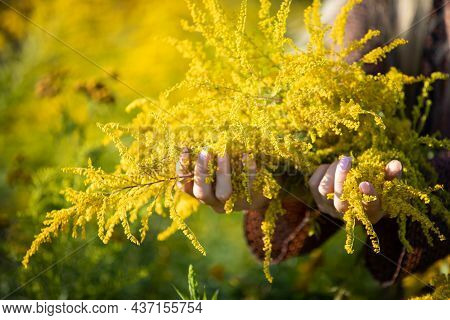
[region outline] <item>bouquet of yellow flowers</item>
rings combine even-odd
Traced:
[[[247,0],[243,0],[237,18],[230,18],[223,10],[217,0],[204,0],[197,2],[187,0],[193,21],[182,21],[182,26],[187,30],[201,35],[202,39],[195,41],[168,39],[190,63],[184,80],[162,93],[157,100],[139,99],[128,106],[127,110],[139,110],[134,119],[128,124],[107,123],[98,125],[117,147],[121,160],[115,171],[108,173],[90,163],[87,168],[66,169],[66,171],[84,176],[86,190],[67,189],[63,192],[71,207],[47,213],[41,233],[37,235],[23,260],[25,267],[42,243],[48,242],[62,230],[71,226],[74,238],[92,220],[97,221],[99,238],[105,243],[109,241],[117,225],[121,224],[127,239],[138,245],[144,241],[152,214],[168,216],[173,224],[157,237],[160,241],[180,229],[202,254],[207,254],[198,239],[184,221],[198,210],[199,202],[176,188],[177,183],[187,183],[193,176],[177,176],[176,164],[186,147],[196,154],[206,147],[215,155],[229,155],[233,169],[231,176],[233,191],[225,206],[226,212],[232,212],[236,200],[243,195],[251,203],[253,189],[271,200],[262,226],[265,253],[264,270],[270,282],[271,239],[277,217],[283,214],[280,198],[284,185],[273,175],[283,164],[307,178],[319,164],[345,154],[352,154],[354,164],[347,177],[341,199],[348,202],[348,209],[343,216],[347,236],[345,248],[351,254],[355,222],[362,223],[377,253],[380,249],[376,233],[363,208],[363,202],[374,201],[375,197],[361,194],[358,186],[361,181],[371,181],[382,200],[383,211],[398,222],[400,239],[407,249],[412,249],[405,236],[407,219],[418,221],[430,245],[435,237],[443,239],[441,232],[430,219],[429,214],[449,216],[442,199],[449,195],[429,177],[437,176],[426,158],[431,149],[449,149],[449,141],[420,135],[430,106],[428,94],[434,81],[447,78],[444,74],[434,73],[430,76],[408,76],[393,68],[385,74],[369,75],[364,70],[363,65],[379,63],[393,49],[407,41],[397,39],[364,55],[357,61],[349,63],[348,56],[353,52],[362,49],[368,41],[380,34],[378,30],[370,30],[359,40],[345,44],[344,32],[349,12],[360,0],[349,0],[341,10],[333,26],[322,24],[320,16],[320,1],[316,0],[305,11],[305,25],[310,37],[307,47],[301,50],[286,34],[286,26],[291,0],[284,0],[276,13],[272,16],[270,0],[260,0],[256,32],[247,32]],[[404,86],[419,82],[424,84],[411,118],[405,115]],[[400,160],[404,168],[403,179],[384,180],[384,165],[392,158]],[[243,153],[256,162],[258,169],[251,187],[249,183],[249,166],[241,163]],[[212,174],[217,164],[212,161],[209,169]],[[208,183],[214,183],[215,176],[211,174]]]

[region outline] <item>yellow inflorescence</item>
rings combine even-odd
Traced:
[[[340,12],[337,17],[331,30],[331,37],[336,44],[341,47],[344,45],[345,38],[345,31],[349,14],[355,5],[360,4],[363,0],[349,0],[342,8]]]
[[[263,270],[266,277],[269,282],[273,281],[269,268],[270,267],[272,250],[272,238],[275,231],[276,219],[279,214],[283,213],[283,209],[281,206],[281,200],[277,199],[272,201],[266,211],[264,221],[262,222],[261,229],[263,233],[263,248],[265,255],[263,263]]]
[[[270,15],[270,1],[262,0],[255,32],[247,33],[247,2],[243,0],[237,20],[229,19],[217,0],[187,1],[193,21],[183,21],[183,27],[202,36],[204,40],[194,41],[172,39],[168,40],[191,62],[184,80],[161,94],[157,101],[142,99],[131,104],[126,110],[137,113],[134,119],[127,125],[109,124],[99,126],[119,150],[121,161],[115,172],[107,173],[90,165],[85,169],[70,169],[73,173],[85,176],[86,191],[67,190],[64,194],[73,207],[48,213],[45,226],[32,244],[23,261],[25,266],[41,244],[50,240],[73,221],[74,234],[92,220],[97,220],[99,237],[107,244],[117,224],[121,224],[127,238],[137,245],[143,241],[149,228],[148,220],[153,212],[172,219],[172,225],[157,237],[163,240],[177,229],[181,230],[199,251],[206,254],[203,248],[184,220],[197,211],[198,203],[194,204],[178,191],[176,184],[192,181],[192,176],[177,177],[176,164],[183,150],[189,149],[193,159],[206,146],[211,154],[222,155],[226,152],[231,156],[233,193],[224,210],[231,212],[236,201],[245,197],[250,203],[253,192],[262,193],[272,201],[262,226],[265,255],[264,272],[270,281],[271,242],[277,216],[282,213],[280,198],[284,187],[275,176],[282,167],[309,177],[317,166],[345,154],[353,154],[354,164],[345,183],[342,198],[350,204],[344,216],[347,234],[346,249],[352,253],[354,228],[357,221],[362,223],[376,252],[382,251],[376,234],[363,208],[363,203],[375,199],[361,194],[358,187],[362,181],[371,181],[382,200],[383,209],[389,217],[397,220],[400,226],[399,237],[407,249],[412,249],[406,238],[406,225],[409,220],[418,221],[430,243],[443,236],[429,217],[429,212],[449,217],[441,196],[447,193],[433,186],[436,174],[426,160],[430,149],[448,148],[449,141],[419,135],[429,108],[428,93],[433,82],[446,77],[437,72],[428,77],[413,77],[405,75],[393,68],[384,75],[368,75],[363,68],[365,63],[377,63],[404,40],[398,39],[383,47],[372,50],[359,61],[349,63],[347,57],[352,52],[360,49],[371,39],[379,35],[379,31],[371,30],[360,40],[345,44],[344,32],[348,14],[357,1],[348,1],[333,27],[322,24],[320,17],[320,1],[316,0],[305,12],[305,24],[311,38],[305,50],[296,47],[293,41],[285,36],[290,0],[283,1],[277,13]],[[426,83],[410,120],[405,115],[404,86],[419,82]],[[403,180],[384,181],[384,166],[391,159],[399,159],[404,167]],[[251,188],[249,178],[251,170],[242,156],[256,161],[258,169]],[[328,48],[326,38],[330,31],[337,48]],[[208,181],[214,183],[214,172],[216,164],[212,161]],[[135,221],[140,221],[139,238],[135,236]]]

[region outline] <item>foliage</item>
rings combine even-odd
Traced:
[[[405,40],[397,39],[383,47],[374,49],[352,64],[345,59],[351,52],[362,48],[377,32],[372,30],[359,41],[344,45],[344,29],[348,13],[352,6],[361,1],[348,1],[332,28],[322,24],[319,13],[320,1],[315,1],[305,12],[305,24],[311,38],[305,50],[301,50],[284,34],[291,1],[283,1],[276,15],[270,15],[270,1],[261,0],[257,32],[251,35],[246,32],[247,2],[243,0],[237,21],[229,19],[216,0],[204,0],[201,5],[187,0],[193,21],[183,23],[185,30],[202,34],[204,41],[169,40],[191,63],[184,80],[161,94],[158,100],[140,99],[128,106],[127,111],[140,110],[134,119],[127,125],[112,123],[99,126],[117,148],[121,157],[120,163],[111,174],[88,163],[88,167],[65,170],[84,177],[86,190],[65,189],[65,199],[73,206],[48,213],[41,232],[35,239],[23,260],[25,267],[42,243],[48,242],[61,231],[71,226],[73,236],[84,233],[86,224],[93,220],[97,221],[99,238],[105,243],[109,241],[116,226],[121,225],[127,238],[138,246],[143,242],[149,229],[148,220],[153,213],[171,218],[174,224],[203,255],[206,251],[184,220],[198,209],[196,202],[176,188],[176,183],[190,181],[192,176],[176,177],[176,163],[186,146],[196,155],[206,147],[212,155],[230,154],[233,166],[232,180],[233,192],[225,207],[228,213],[232,212],[235,201],[242,195],[251,203],[251,188],[272,200],[263,225],[265,257],[264,269],[269,281],[271,238],[277,215],[283,214],[279,200],[285,190],[274,175],[282,164],[301,172],[306,178],[321,162],[351,152],[355,164],[348,175],[341,198],[350,204],[344,216],[347,234],[345,249],[353,253],[354,228],[357,221],[363,224],[376,252],[380,251],[377,236],[363,209],[363,202],[374,201],[374,197],[364,197],[359,191],[359,182],[372,181],[382,200],[384,211],[400,224],[399,238],[407,249],[412,249],[405,236],[407,220],[418,221],[428,241],[432,246],[434,237],[445,238],[429,218],[429,214],[449,215],[437,193],[445,193],[442,186],[433,184],[435,173],[427,162],[428,151],[437,148],[449,148],[449,141],[420,136],[429,103],[427,96],[433,82],[447,77],[437,72],[428,77],[413,77],[405,75],[393,68],[385,75],[369,75],[363,71],[363,65],[377,63]],[[422,81],[424,88],[410,121],[405,115],[404,86]],[[404,164],[404,179],[391,181],[384,181],[384,165],[394,157]],[[241,160],[243,154],[256,161],[259,168],[253,186],[249,185],[249,163]],[[331,28],[333,47],[327,46],[325,38]],[[214,183],[214,163],[210,168],[209,182]],[[139,236],[135,235],[134,221],[140,221]]]
[[[86,240],[72,239],[69,233],[63,233],[51,245],[41,249],[26,270],[19,264],[34,234],[38,232],[45,215],[41,213],[68,206],[59,191],[68,187],[80,189],[83,182],[61,172],[60,167],[85,165],[90,157],[95,164],[108,171],[113,169],[117,158],[114,147],[103,144],[103,134],[96,128],[96,122],[128,121],[129,116],[123,112],[123,105],[136,97],[134,93],[26,21],[17,16],[18,28],[26,31],[18,44],[1,53],[0,82],[0,296],[18,299],[174,299],[174,291],[169,282],[183,289],[187,265],[193,263],[206,288],[220,288],[220,298],[233,299],[296,298],[335,297],[330,287],[345,286],[351,297],[378,297],[382,292],[362,266],[358,268],[367,284],[347,283],[334,272],[326,272],[321,267],[310,271],[306,279],[296,264],[308,265],[309,259],[296,259],[271,269],[277,280],[274,285],[266,284],[257,260],[252,259],[242,235],[242,216],[236,213],[230,216],[215,216],[206,206],[190,218],[189,226],[201,235],[203,245],[208,251],[208,257],[200,256],[190,249],[182,234],[172,236],[170,242],[158,242],[155,237],[171,224],[155,214],[145,243],[138,247],[128,244],[126,238],[117,232],[106,247],[97,237],[95,228],[87,228]],[[179,37],[191,36],[179,29],[179,18],[189,16],[182,0],[170,2],[139,0],[121,1],[99,0],[84,2],[69,0],[35,1],[22,0],[9,2],[39,24],[90,57],[102,66],[114,71],[127,83],[151,96],[182,78],[186,65],[171,46],[160,42],[167,33]],[[339,236],[325,252],[323,264],[344,270],[355,260],[334,255],[342,240]],[[304,0],[294,2],[289,24],[289,34],[295,37],[302,32],[301,14]],[[113,103],[97,101],[80,88],[91,87],[91,83],[104,86],[116,98]],[[42,89],[59,87],[46,86],[53,78],[60,85],[56,96],[41,96]],[[236,9],[237,1],[227,1],[223,4],[229,12]],[[32,11],[19,4],[33,3]],[[61,83],[60,70],[66,71]],[[249,2],[249,13],[254,10]],[[17,28],[14,22],[8,27]],[[231,262],[229,252],[234,253]]]
[[[189,265],[188,272],[188,294],[183,294],[179,289],[174,286],[174,289],[182,300],[208,300],[206,293],[206,289],[203,290],[203,294],[201,296],[199,289],[199,285],[197,280],[197,276],[192,265]],[[219,292],[219,290],[216,290],[212,295],[210,300],[217,300]]]
[[[436,276],[432,280],[431,284],[434,288],[433,292],[419,297],[412,298],[412,300],[449,300],[450,298],[450,287],[449,282],[448,275],[441,274]]]
[[[0,297],[4,296],[21,287],[13,296],[17,298],[111,297],[142,296],[148,289],[149,282],[160,289],[147,293],[146,297],[174,297],[170,288],[164,290],[165,282],[179,282],[179,273],[185,266],[174,266],[156,278],[150,277],[158,268],[162,268],[164,257],[154,268],[148,265],[150,260],[166,249],[155,250],[151,247],[140,253],[139,258],[131,258],[132,248],[120,245],[121,239],[116,237],[106,249],[100,241],[79,242],[63,236],[34,261],[34,265],[25,270],[21,267],[20,260],[43,219],[42,213],[68,206],[59,191],[67,187],[79,188],[81,181],[61,173],[60,167],[84,165],[89,157],[108,170],[114,167],[117,157],[113,148],[103,143],[103,134],[97,129],[96,121],[126,121],[130,118],[123,110],[123,104],[137,97],[135,93],[91,64],[7,7],[0,3],[0,32],[7,42],[0,46],[0,268]],[[85,2],[61,0],[47,1],[20,0],[9,3],[37,24],[88,56],[98,64],[118,76],[137,89],[152,95],[180,79],[186,66],[177,62],[177,52],[169,45],[161,44],[158,38],[171,34],[180,34],[178,17],[186,15],[186,8],[175,3],[136,0],[123,2],[104,0]],[[79,259],[69,259],[55,270],[47,271],[27,286],[21,285],[53,264],[56,257],[62,258],[81,245],[83,249],[76,252]],[[114,101],[101,99],[103,91],[114,97]],[[94,268],[102,268],[105,274],[99,278]],[[128,257],[129,266],[120,266],[123,257]],[[187,251],[180,259],[186,261],[189,255]],[[125,268],[131,273],[127,276],[123,275]],[[93,235],[88,232],[87,236],[90,240]],[[162,28],[152,28],[156,24]]]

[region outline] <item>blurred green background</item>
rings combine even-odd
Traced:
[[[292,259],[271,269],[276,281],[271,285],[265,280],[261,266],[248,250],[243,234],[242,214],[218,215],[205,208],[187,222],[206,248],[208,256],[202,257],[180,233],[164,242],[158,242],[155,235],[167,226],[169,222],[152,218],[151,234],[142,247],[133,246],[119,231],[106,247],[96,236],[96,224],[91,224],[85,239],[73,239],[66,232],[50,245],[45,245],[32,260],[28,269],[23,268],[20,262],[34,235],[39,231],[46,212],[66,205],[58,191],[67,186],[77,186],[81,182],[60,172],[61,167],[85,166],[88,158],[104,169],[112,170],[119,157],[112,145],[104,144],[104,137],[96,126],[97,122],[125,122],[133,116],[124,112],[124,107],[139,96],[136,91],[150,97],[181,80],[188,62],[181,59],[177,52],[163,41],[164,36],[192,37],[181,30],[179,20],[188,17],[185,1],[111,0],[25,0],[7,1],[0,4],[0,298],[21,299],[177,299],[173,285],[185,291],[188,265],[193,264],[201,284],[205,286],[209,296],[216,289],[220,290],[219,299],[397,298],[415,294],[420,288],[412,279],[406,281],[406,288],[382,289],[365,270],[360,245],[354,255],[348,256],[343,250],[344,234],[340,232],[319,249],[304,257]],[[302,38],[302,12],[309,1],[293,1],[288,33],[295,38]],[[232,15],[239,9],[238,0],[221,2]],[[250,1],[250,10],[256,11],[257,1]],[[91,60],[81,57],[80,52]]]

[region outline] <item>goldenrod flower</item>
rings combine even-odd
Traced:
[[[344,45],[344,29],[349,11],[360,0],[351,0],[344,7],[333,27],[322,24],[319,13],[320,1],[316,0],[305,12],[305,23],[311,39],[305,50],[298,48],[285,34],[290,1],[284,0],[275,15],[270,14],[270,1],[262,0],[255,33],[246,33],[247,2],[243,0],[237,20],[230,19],[216,0],[191,1],[187,0],[193,21],[182,24],[189,31],[199,33],[204,39],[200,41],[169,40],[190,63],[184,80],[162,93],[157,101],[139,100],[128,106],[128,110],[139,110],[134,119],[126,125],[112,123],[99,126],[116,146],[122,159],[113,174],[89,165],[87,169],[70,169],[74,173],[84,176],[87,187],[85,191],[66,190],[65,195],[73,207],[49,213],[43,229],[32,244],[22,263],[26,266],[41,244],[48,241],[73,221],[74,232],[96,218],[99,237],[107,244],[116,225],[121,224],[127,238],[135,244],[142,243],[149,228],[148,220],[152,212],[172,219],[171,227],[157,237],[162,241],[177,229],[183,232],[201,253],[206,252],[184,220],[197,211],[198,205],[186,200],[176,188],[176,182],[186,182],[190,177],[177,177],[176,164],[183,149],[188,147],[194,156],[205,147],[213,154],[229,153],[233,169],[232,178],[233,193],[225,208],[230,213],[237,198],[251,198],[247,166],[242,163],[242,155],[246,154],[255,159],[259,168],[252,188],[272,200],[262,225],[265,255],[264,272],[270,282],[271,241],[277,216],[282,213],[280,199],[282,187],[272,175],[283,163],[307,176],[321,163],[345,154],[353,154],[354,164],[345,182],[342,200],[348,201],[350,207],[344,216],[347,237],[345,248],[350,254],[353,250],[354,228],[357,221],[362,223],[377,253],[381,250],[376,233],[363,209],[362,202],[374,199],[362,196],[358,186],[361,181],[371,181],[382,200],[383,210],[400,224],[399,238],[409,251],[411,246],[405,237],[407,220],[418,221],[431,245],[434,237],[444,238],[429,217],[429,212],[449,217],[440,196],[446,192],[425,179],[436,175],[426,159],[431,148],[448,148],[449,141],[418,136],[429,108],[428,93],[433,82],[446,77],[438,72],[429,76],[410,77],[393,68],[387,74],[369,75],[362,70],[365,63],[377,63],[396,47],[406,43],[400,38],[385,46],[372,50],[359,61],[349,64],[346,58],[353,50],[358,50],[379,32],[372,29],[359,41]],[[405,116],[404,85],[418,82],[425,84],[411,121]],[[399,159],[404,167],[403,180],[384,181],[384,166],[391,159]],[[134,220],[141,221],[140,240],[133,234]],[[329,48],[325,43],[330,30],[337,48]],[[211,161],[209,182],[214,183],[215,164]]]

